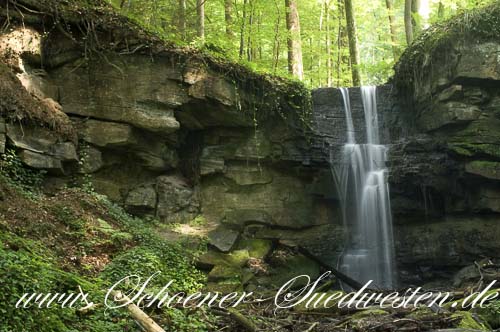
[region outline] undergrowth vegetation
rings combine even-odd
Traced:
[[[0,174],[0,195],[3,201],[0,205],[0,293],[0,332],[20,331],[61,332],[91,331],[98,332],[139,331],[137,325],[130,317],[125,308],[109,310],[103,305],[105,295],[110,286],[126,276],[139,275],[144,280],[156,272],[160,272],[146,289],[147,293],[153,294],[172,281],[169,291],[193,292],[202,289],[205,279],[204,275],[193,266],[193,258],[199,253],[162,239],[156,232],[158,225],[154,220],[143,220],[132,216],[103,196],[78,188],[64,189],[51,198],[40,193],[39,186],[43,180],[43,175],[23,166],[12,151],[4,154]],[[15,308],[17,301],[26,293],[79,293],[79,287],[89,295],[89,299],[98,305],[83,314],[77,310],[81,305],[63,309],[57,305],[48,308]],[[184,332],[207,331],[208,314],[199,310],[163,309],[146,312],[157,322],[172,331]]]

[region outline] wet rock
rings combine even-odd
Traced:
[[[487,210],[495,212],[500,212],[500,188],[495,184],[483,184],[479,189],[478,193],[473,196],[473,205],[475,209],[482,210]]]
[[[497,258],[500,252],[500,231],[498,224],[500,220],[495,216],[473,216],[467,217],[449,216],[439,220],[425,223],[417,222],[405,225],[400,225],[394,228],[396,256],[398,268],[404,275],[402,279],[403,283],[407,277],[415,276],[423,280],[432,280],[439,276],[448,275],[451,279],[452,273],[463,267],[470,265],[484,253],[493,258]]]
[[[251,233],[256,238],[274,240],[289,247],[298,247],[303,248],[323,262],[332,266],[336,266],[338,258],[342,251],[344,246],[345,236],[344,234],[345,230],[343,226],[330,223],[330,224],[314,226],[300,230],[286,229],[278,229],[265,227],[261,226],[252,231],[253,226],[251,225],[246,228],[246,232]]]

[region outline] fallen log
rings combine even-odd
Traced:
[[[126,307],[133,319],[137,321],[147,332],[165,332],[165,330],[159,326],[156,322],[145,313],[136,305],[131,302],[130,298],[118,291],[114,291],[110,293],[113,297],[113,300],[119,303],[130,303]]]
[[[249,332],[255,332],[257,331],[257,327],[250,319],[246,317],[234,308],[229,308],[227,310],[232,318],[235,320],[243,327]]]
[[[323,261],[317,257],[310,254],[308,250],[304,248],[299,246],[299,251],[303,254],[319,263],[321,266],[330,271],[333,275],[346,284],[355,290],[357,290],[361,289],[364,285],[358,281],[337,270],[337,269]],[[367,288],[367,290],[373,290],[373,288]]]

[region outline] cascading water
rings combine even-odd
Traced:
[[[343,218],[349,234],[346,247],[340,261],[340,270],[352,278],[364,283],[373,279],[373,285],[383,288],[391,288],[395,287],[394,256],[391,211],[388,185],[386,177],[387,170],[385,165],[387,152],[387,147],[380,144],[375,87],[362,87],[361,91],[364,110],[366,131],[366,143],[362,144],[356,143],[356,138],[350,104],[349,91],[345,88],[341,89],[344,105],[347,129],[346,135],[347,141],[342,150],[340,158],[341,163],[333,163],[333,169],[337,187],[341,200]]]

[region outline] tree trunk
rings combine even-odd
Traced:
[[[438,5],[438,18],[440,19],[444,18],[444,6],[441,0]]]
[[[243,6],[242,21],[240,32],[240,43],[239,54],[239,58],[242,59],[244,54],[245,39],[246,19],[246,13],[248,0],[244,0]]]
[[[232,0],[225,0],[224,3],[225,14],[226,34],[230,40],[234,37],[233,25],[232,10]]]
[[[197,0],[197,21],[198,19],[197,26],[197,36],[202,40],[206,39],[205,38],[205,9],[204,11],[205,0]]]
[[[411,44],[413,40],[413,34],[412,13],[412,0],[405,0],[404,20],[405,30],[407,45]]]
[[[325,1],[324,5],[325,9],[326,23],[326,49],[327,59],[326,63],[327,65],[327,69],[326,73],[327,75],[327,87],[331,87],[333,82],[332,67],[332,63],[331,44],[332,46],[331,37],[330,20],[330,16],[329,1]]]
[[[421,19],[419,14],[420,8],[420,4],[421,6],[420,0],[412,0],[411,14],[412,18],[412,25],[413,35],[414,37],[418,35],[420,33],[421,29]]]
[[[250,13],[248,22],[248,26],[247,47],[247,59],[250,63],[253,59],[253,45],[252,47],[253,29],[254,9],[254,5],[253,0],[249,0],[250,8]]]
[[[288,33],[288,62],[289,72],[301,80],[303,79],[303,72],[302,53],[301,44],[300,27],[300,23],[296,0],[285,0],[286,14],[286,22]]]
[[[179,9],[178,28],[179,32],[182,40],[184,41],[186,38],[186,0],[179,0]]]
[[[357,42],[357,38],[356,27],[353,10],[352,0],[345,0],[345,10],[346,16],[347,30],[349,42],[349,49],[351,66],[353,85],[356,86],[361,86],[361,80],[359,68],[359,55]]]
[[[390,30],[390,34],[392,46],[394,61],[395,59],[396,61],[399,56],[399,50],[397,46],[397,30],[395,24],[395,19],[393,11],[393,0],[386,0],[386,5],[388,13],[388,17]]]
[[[338,0],[338,22],[337,45],[337,88],[345,85],[341,82],[342,72],[342,64],[344,61],[342,51],[345,45],[346,45],[345,40],[345,35],[343,27],[343,22],[345,10],[344,9],[343,0]]]
[[[280,46],[280,34],[281,18],[281,14],[280,7],[276,0],[274,0],[275,5],[277,13],[277,19],[275,23],[275,29],[274,27],[275,32],[273,44],[273,72],[276,73],[279,64]]]

